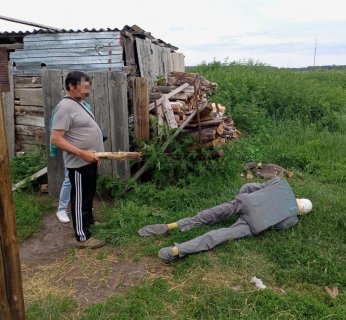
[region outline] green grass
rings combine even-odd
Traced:
[[[34,146],[22,155],[13,158],[10,163],[11,171],[12,183],[15,183],[24,179],[35,173],[46,166],[46,158],[44,149],[40,146]]]
[[[33,193],[16,191],[14,194],[15,216],[16,216],[17,234],[18,240],[21,242],[28,238],[38,230],[41,224],[43,216],[48,213],[52,211],[52,200],[46,196],[39,196]]]
[[[70,317],[71,313],[75,308],[77,303],[68,298],[63,298],[51,295],[49,295],[42,299],[38,300],[32,303],[26,310],[26,320],[44,320],[48,319],[52,320],[67,319],[74,319]]]
[[[190,173],[173,184],[153,183],[131,184],[131,189],[125,192],[124,185],[108,183],[108,187],[117,190],[111,196],[118,198],[113,207],[103,209],[103,221],[110,221],[107,227],[95,229],[96,235],[117,247],[121,258],[139,262],[148,257],[156,259],[159,248],[188,240],[212,229],[228,226],[235,220],[231,220],[212,226],[202,226],[183,233],[175,231],[165,237],[139,238],[136,230],[146,224],[172,222],[233,198],[242,184],[246,182],[242,175],[244,166],[250,161],[273,162],[294,171],[295,175],[289,181],[297,196],[310,198],[314,205],[313,211],[291,229],[282,231],[268,231],[256,237],[226,243],[208,252],[192,255],[163,267],[162,275],[145,282],[122,293],[115,294],[103,302],[80,309],[72,299],[54,301],[48,297],[48,304],[42,300],[36,301],[28,306],[28,315],[40,319],[65,319],[67,310],[73,319],[242,319],[250,320],[263,319],[326,319],[341,320],[346,319],[346,204],[345,200],[346,174],[345,120],[346,114],[346,71],[319,71],[297,72],[266,67],[215,63],[194,69],[220,85],[213,99],[227,106],[228,110],[235,120],[236,127],[241,128],[244,137],[227,145],[224,158],[203,166],[199,163],[197,170],[190,169]],[[254,276],[260,277],[269,289],[259,291],[249,281]],[[324,291],[324,286],[339,288],[339,296],[334,300]]]

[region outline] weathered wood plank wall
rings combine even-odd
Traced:
[[[10,76],[14,83],[14,112],[15,134],[15,151],[24,151],[30,149],[33,145],[38,144],[44,145],[45,141],[44,107],[41,76]]]
[[[127,78],[126,74],[117,72],[87,72],[92,81],[91,92],[88,101],[93,107],[96,120],[108,138],[105,144],[105,151],[129,151],[128,111],[127,98]],[[42,71],[42,78],[43,92],[45,104],[45,125],[48,129],[50,121],[52,110],[56,106],[63,96],[65,90],[63,85],[68,71],[52,70],[47,69]],[[63,163],[60,151],[57,158],[49,158],[49,143],[50,135],[48,131],[46,136],[48,171],[48,177],[49,195],[58,196],[63,178]],[[117,177],[126,181],[130,176],[130,169],[128,161],[117,161],[103,160],[99,173],[113,178]]]
[[[157,45],[153,43],[148,39],[144,39],[136,38],[136,47],[140,71],[140,75],[147,78],[150,88],[154,85],[157,80],[161,78],[167,79],[168,75],[171,71],[178,71],[185,72],[184,55],[180,53],[175,52],[171,52],[171,49],[167,47],[162,47]]]

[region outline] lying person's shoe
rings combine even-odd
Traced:
[[[83,248],[87,248],[94,249],[103,247],[105,244],[105,242],[101,240],[91,237],[85,241],[82,241],[78,243],[78,247],[82,249]]]
[[[170,262],[175,260],[179,258],[179,255],[173,255],[172,247],[165,247],[160,249],[158,255],[162,260],[164,262]]]
[[[61,210],[56,212],[56,216],[59,221],[59,222],[64,223],[69,223],[70,221],[69,217],[68,216],[66,211],[65,210]]]
[[[166,224],[154,224],[152,225],[148,225],[138,230],[138,234],[143,237],[146,237],[154,235],[161,235],[165,234],[168,230],[168,228]]]

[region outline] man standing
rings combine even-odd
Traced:
[[[240,190],[235,200],[229,201],[212,208],[201,211],[196,216],[182,219],[176,222],[165,224],[148,225],[140,229],[138,232],[140,236],[148,236],[165,234],[170,230],[178,228],[182,231],[186,231],[198,225],[205,224],[214,224],[233,216],[239,217],[234,224],[227,228],[223,228],[211,231],[191,240],[173,246],[160,249],[158,256],[164,261],[168,262],[185,256],[197,252],[209,250],[222,243],[229,240],[234,240],[246,237],[254,236],[268,229],[286,229],[294,225],[298,222],[298,216],[310,212],[312,208],[312,204],[310,200],[306,199],[297,199],[287,181],[276,177],[262,184],[254,183],[246,183]]]
[[[102,131],[96,122],[93,113],[85,107],[84,98],[89,96],[90,86],[90,79],[84,72],[78,71],[72,71],[67,76],[65,82],[65,86],[68,93],[59,103],[54,115],[51,133],[51,143],[61,149],[66,153],[64,158],[65,166],[68,170],[69,178],[72,186],[71,193],[71,214],[76,238],[79,243],[79,247],[92,248],[99,248],[106,244],[102,241],[91,237],[90,226],[95,223],[92,212],[93,204],[93,200],[96,189],[96,179],[99,160],[94,152],[104,151]]]

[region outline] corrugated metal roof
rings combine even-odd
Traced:
[[[110,28],[104,28],[96,29],[94,28],[90,29],[86,28],[84,29],[80,29],[76,30],[70,29],[62,29],[58,31],[56,30],[39,29],[35,29],[32,31],[8,31],[0,32],[0,36],[18,36],[23,35],[23,36],[31,34],[53,33],[74,33],[91,32],[95,32],[116,31],[122,31],[117,28],[112,29]]]
[[[71,33],[53,32],[34,34],[29,34],[24,37],[24,49],[18,49],[10,53],[10,62],[14,66],[13,73],[40,73],[41,66],[45,66],[50,69],[72,69],[95,70],[104,70],[121,71],[123,68],[123,50],[121,44],[121,37],[119,29],[118,31],[88,32],[73,32]]]
[[[90,28],[79,29],[75,30],[71,29],[51,30],[45,29],[35,29],[32,31],[8,31],[0,32],[0,38],[12,37],[15,38],[22,38],[28,35],[35,34],[47,34],[68,33],[79,33],[102,32],[125,31],[130,32],[133,36],[142,38],[146,38],[150,39],[154,43],[166,47],[170,48],[173,50],[178,50],[179,48],[168,43],[160,39],[153,37],[150,32],[148,32],[136,25],[131,26],[125,25],[123,29],[113,28],[102,28],[98,29],[94,28],[88,29]]]

